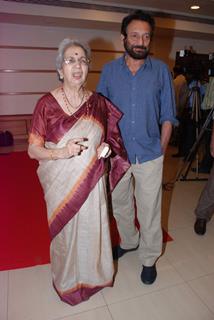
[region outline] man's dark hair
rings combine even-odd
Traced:
[[[123,19],[121,27],[121,34],[125,36],[123,37],[127,37],[127,28],[130,23],[134,20],[138,20],[146,22],[150,25],[151,29],[151,37],[153,34],[155,26],[155,22],[153,17],[149,14],[144,12],[145,11],[139,10],[137,10],[131,13]]]
[[[176,64],[173,69],[173,71],[176,75],[183,74],[184,74],[184,70],[182,66],[177,64]]]

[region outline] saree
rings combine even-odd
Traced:
[[[82,105],[74,115],[68,116],[61,108],[53,96],[49,93],[39,100],[34,112],[29,138],[29,143],[39,144],[51,149],[64,147],[68,140],[83,137],[88,148],[79,155],[68,159],[48,160],[40,161],[37,173],[44,192],[44,197],[46,202],[48,223],[51,238],[50,255],[53,285],[60,298],[71,305],[75,305],[90,298],[94,294],[105,287],[113,285],[114,269],[113,265],[108,210],[108,201],[105,159],[98,159],[96,149],[104,141],[110,145],[112,152],[110,163],[109,181],[110,189],[112,190],[128,168],[129,164],[117,124],[121,116],[121,112],[106,99],[94,92],[86,103]]]

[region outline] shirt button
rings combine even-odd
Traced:
[[[135,124],[135,121],[133,119],[132,124]]]
[[[134,108],[135,104],[135,103],[133,103],[132,105]]]
[[[133,137],[132,140],[135,141],[135,137]]]

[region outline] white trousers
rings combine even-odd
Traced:
[[[161,215],[162,184],[163,162],[163,156],[158,158],[141,164],[132,164],[129,169],[117,185],[112,194],[112,199],[113,213],[117,223],[117,225],[121,240],[120,246],[125,249],[130,249],[136,247],[139,243],[139,247],[138,251],[140,260],[144,266],[152,266],[156,261],[162,252],[162,238]],[[135,225],[135,204],[136,202],[137,216],[140,226],[139,232]]]

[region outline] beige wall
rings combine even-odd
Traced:
[[[92,49],[97,50],[103,49],[105,52],[92,52],[92,61],[91,72],[88,79],[88,85],[91,89],[95,89],[99,77],[99,73],[104,63],[117,57],[123,49],[120,39],[119,31],[113,31],[86,29],[77,29],[57,27],[37,26],[1,23],[0,26],[1,30],[0,37],[0,46],[24,46],[41,47],[41,50],[26,49],[0,48],[0,115],[25,114],[31,114],[34,108],[35,104],[42,92],[46,92],[59,85],[55,72],[55,59],[56,51],[52,50],[42,50],[43,47],[53,48],[57,47],[60,41],[66,37],[71,37],[80,39],[89,43]],[[214,43],[210,41],[174,37],[166,34],[160,36],[156,35],[152,45],[152,50],[153,55],[165,61],[172,70],[176,51],[182,49],[186,46],[191,46],[199,53],[205,53],[214,52]],[[1,70],[22,70],[34,70],[31,72],[5,72]]]

